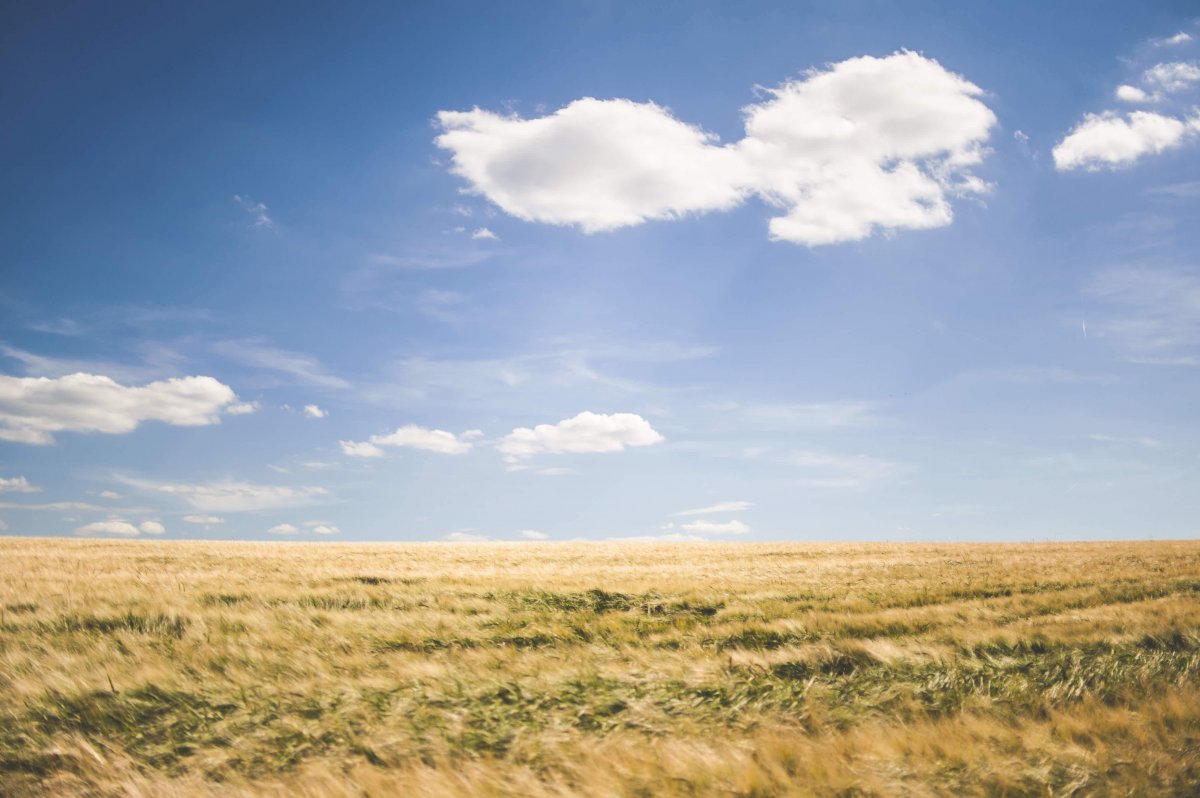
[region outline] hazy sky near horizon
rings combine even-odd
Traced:
[[[1200,26],[1195,3],[583,3],[216,3],[6,4],[0,12],[0,203],[0,533],[11,534],[406,541],[496,539],[937,540],[1189,537],[1200,533]]]

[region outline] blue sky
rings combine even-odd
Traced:
[[[735,540],[1005,540],[1195,536],[1200,507],[1200,26],[1192,2],[1123,4],[580,3],[298,4],[8,4],[0,14],[0,131],[5,191],[0,196],[0,531],[10,534],[342,540],[649,538]]]

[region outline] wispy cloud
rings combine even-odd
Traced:
[[[897,462],[865,455],[846,455],[812,451],[795,451],[785,456],[782,462],[799,470],[802,475],[797,481],[802,486],[816,488],[845,489],[861,489],[896,477],[904,472],[905,467]]]
[[[120,481],[131,486],[160,495],[167,495],[180,498],[193,508],[204,513],[230,513],[265,510],[285,509],[313,505],[330,494],[325,488],[317,486],[303,486],[299,487],[257,484],[241,481],[230,480],[205,483],[171,483],[128,477],[117,477]]]
[[[263,202],[256,202],[246,196],[235,194],[232,200],[253,219],[251,226],[264,229],[275,229],[275,223],[269,214],[268,207]]]
[[[671,514],[675,517],[702,515],[730,512],[738,512],[743,511],[753,506],[751,502],[745,501],[726,501],[703,507],[681,511]]]
[[[344,389],[352,387],[347,380],[329,373],[316,357],[271,346],[260,339],[221,340],[213,345],[214,351],[229,360],[247,366],[264,369],[288,375],[300,383],[323,388]]]
[[[1104,315],[1092,321],[1091,327],[1095,335],[1109,341],[1123,358],[1135,362],[1166,365],[1200,365],[1200,273],[1186,269],[1152,266],[1131,266],[1107,269],[1095,274],[1084,286],[1085,296],[1102,303]]]

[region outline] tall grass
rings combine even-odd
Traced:
[[[1193,795],[1200,791],[1200,542],[1006,545],[301,545],[43,540],[0,538],[0,795],[670,796],[911,795]]]

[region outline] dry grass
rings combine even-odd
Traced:
[[[29,540],[0,538],[0,795],[551,796],[1196,795],[1200,785],[1200,542],[1013,545],[313,545]]]

